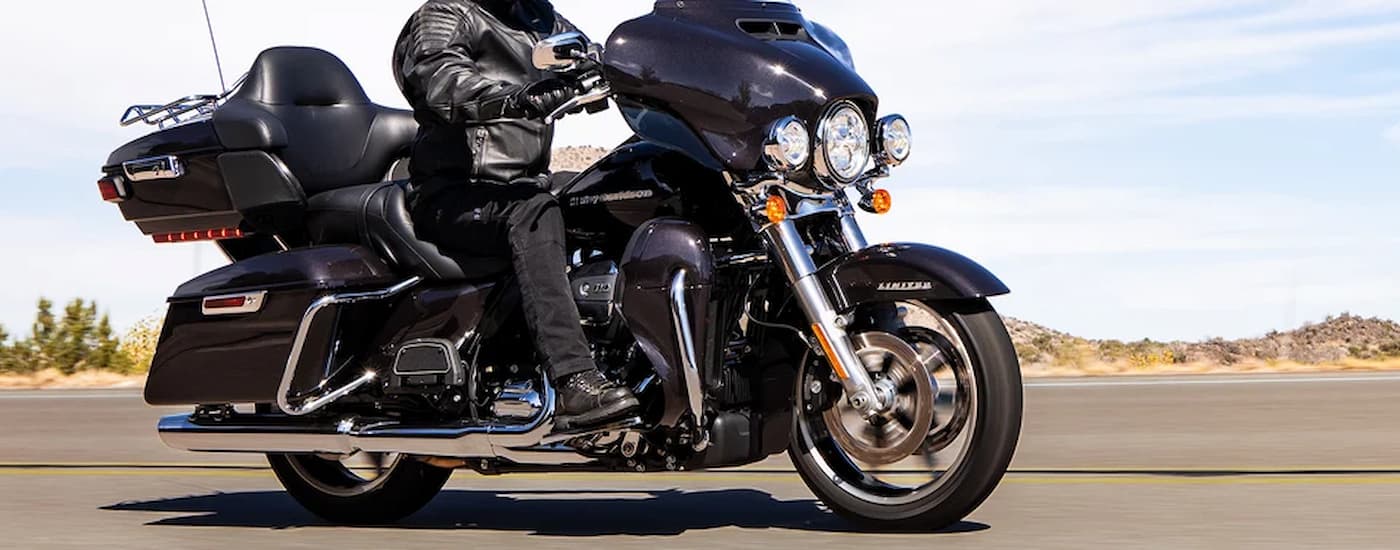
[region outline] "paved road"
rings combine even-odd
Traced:
[[[918,535],[859,534],[821,509],[780,460],[746,471],[650,475],[551,475],[487,478],[461,473],[431,506],[398,529],[355,529],[326,527],[295,506],[257,460],[246,456],[191,455],[165,450],[152,433],[154,418],[167,411],[144,408],[136,392],[0,392],[0,547],[28,548],[103,545],[122,548],[325,547],[469,548],[521,544],[533,549],[601,544],[611,547],[825,547],[856,544],[935,545],[945,548],[1138,548],[1400,548],[1400,375],[1345,375],[1034,381],[1027,390],[1027,423],[1020,451],[1005,485],[968,521],[949,532]]]

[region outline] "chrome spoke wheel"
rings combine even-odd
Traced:
[[[938,492],[969,462],[970,427],[975,425],[977,412],[977,382],[969,366],[972,361],[957,329],[946,318],[924,304],[902,302],[885,308],[851,337],[857,353],[889,407],[871,418],[863,418],[840,393],[826,410],[800,416],[797,436],[810,446],[815,465],[850,495],[871,504],[896,505],[916,502]],[[805,380],[818,372],[828,376],[824,358],[815,358],[807,362]]]
[[[919,450],[934,424],[934,403],[937,391],[934,380],[921,364],[916,350],[895,335],[881,332],[859,334],[854,338],[857,354],[869,371],[878,391],[890,405],[885,411],[869,419],[865,418],[844,399],[838,401],[822,415],[828,432],[852,458],[869,465],[889,465],[899,462]]]

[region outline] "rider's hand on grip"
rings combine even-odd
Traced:
[[[517,116],[521,118],[542,118],[552,113],[577,95],[573,87],[562,80],[555,78],[548,78],[524,86],[511,97],[510,106],[506,112],[507,116]]]

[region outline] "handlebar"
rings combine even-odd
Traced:
[[[568,114],[579,109],[600,101],[605,101],[613,95],[611,88],[607,81],[600,77],[591,79],[589,90],[574,97],[545,117],[545,124],[552,124],[563,118]]]

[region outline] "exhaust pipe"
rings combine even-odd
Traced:
[[[348,417],[332,423],[285,417],[272,418],[247,415],[233,415],[217,419],[198,419],[189,415],[166,416],[159,421],[158,432],[163,443],[173,449],[198,452],[349,455],[357,452],[410,454],[419,456],[482,459],[528,460],[532,463],[565,464],[586,464],[595,460],[568,449],[543,444],[553,431],[554,389],[545,385],[543,407],[530,423],[509,425],[460,423],[440,425],[427,425]]]

